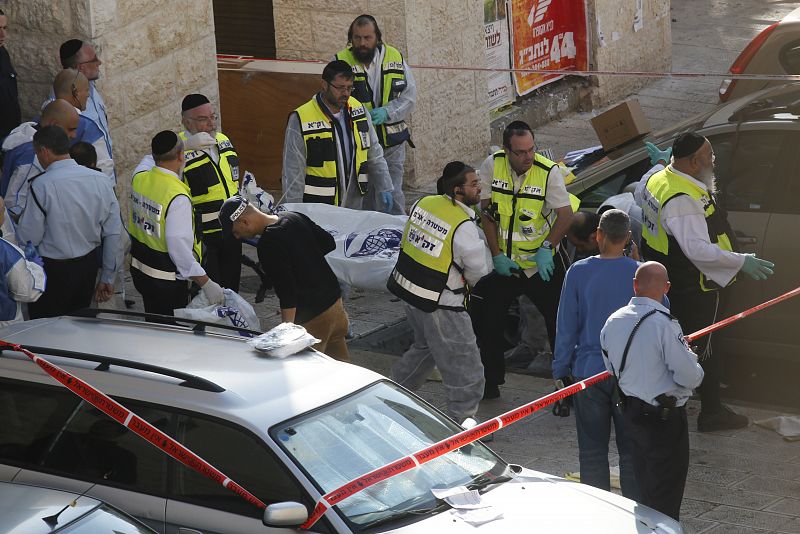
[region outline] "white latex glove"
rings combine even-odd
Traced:
[[[184,150],[202,150],[216,145],[216,141],[208,132],[198,132],[198,133],[188,136],[184,144]]]
[[[223,305],[225,300],[224,292],[222,287],[211,279],[209,279],[201,288],[201,289],[211,305]]]

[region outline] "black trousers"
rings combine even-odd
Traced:
[[[242,242],[231,236],[223,236],[219,234],[204,235],[203,240],[205,247],[203,258],[203,265],[208,276],[223,287],[231,289],[238,293],[240,284],[241,270]]]
[[[715,322],[719,314],[718,309],[719,292],[715,291],[704,292],[700,291],[690,292],[681,292],[677,291],[668,293],[670,304],[670,312],[678,319],[685,336],[693,333]],[[713,334],[704,336],[691,343],[698,348],[699,361],[704,371],[704,377],[701,385],[697,388],[701,401],[701,409],[710,412],[721,410],[720,385],[722,367],[719,355],[713,355],[711,344]]]
[[[639,502],[678,520],[688,471],[689,455],[688,424],[685,407],[673,408],[663,421],[656,408],[634,397],[628,397],[624,413],[625,430],[631,446],[634,471],[639,489]]]
[[[170,316],[174,315],[174,309],[186,307],[189,301],[189,285],[187,281],[183,280],[169,281],[156,279],[146,275],[137,269],[131,268],[130,272],[134,286],[142,296],[145,312]],[[147,319],[152,322],[161,322],[154,319]]]
[[[93,251],[82,257],[65,260],[43,258],[44,270],[47,278],[45,291],[38,300],[28,304],[29,315],[31,319],[64,315],[80,309],[90,307],[95,288],[98,270],[97,253]]]
[[[543,281],[538,273],[528,279],[524,275],[507,277],[500,275],[494,271],[480,280],[471,293],[470,298],[469,310],[480,350],[487,385],[504,384],[505,368],[504,350],[505,346],[504,333],[507,313],[512,301],[522,295],[528,296],[543,316],[551,349],[555,346],[556,320],[559,301],[565,273],[565,266],[560,253],[554,257],[555,269],[549,281]]]

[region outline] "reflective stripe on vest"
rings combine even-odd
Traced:
[[[384,43],[385,53],[381,68],[381,75],[380,100],[381,106],[385,106],[392,100],[396,99],[406,88],[407,81],[405,75],[403,55],[395,48]],[[356,59],[349,47],[336,54],[336,58],[347,62],[352,68],[354,75],[354,90],[352,95],[369,109],[374,109],[374,93],[368,82],[368,76],[360,61]],[[383,147],[389,147],[398,145],[410,139],[410,132],[405,121],[401,121],[379,125],[376,128],[380,142]]]
[[[239,157],[235,151],[231,142],[223,133],[217,133],[216,138],[219,155],[219,163],[215,163],[211,156],[206,151],[198,150],[186,151],[183,178],[190,188],[192,201],[195,210],[202,219],[202,230],[204,234],[221,233],[221,224],[216,216],[225,200],[238,192],[239,166]],[[185,132],[180,132],[180,138],[185,141],[187,136]]]
[[[317,95],[308,102],[295,110],[298,115],[306,150],[306,172],[303,202],[315,202],[340,206],[344,192],[339,191],[341,180],[339,174],[337,145],[334,135],[333,119],[322,109]],[[369,126],[366,116],[366,108],[357,100],[351,96],[348,101],[348,105],[352,127],[351,134],[355,144],[354,159],[359,192],[363,196],[368,190],[367,160],[370,145]],[[348,174],[345,180],[346,185],[350,176],[350,169],[346,169]]]
[[[703,291],[718,290],[720,286],[704,276],[685,255],[673,236],[667,234],[661,223],[661,213],[665,205],[672,199],[680,195],[687,195],[702,205],[710,241],[717,244],[722,250],[732,251],[731,239],[727,233],[728,229],[724,216],[716,207],[712,197],[704,189],[667,167],[650,177],[645,188],[642,209],[642,252],[646,260],[658,261],[666,266],[673,288],[679,291],[683,288],[690,288],[698,284]]]
[[[458,227],[471,219],[461,207],[453,204],[452,199],[445,195],[434,195],[421,198],[414,206],[405,227],[400,255],[387,283],[388,290],[407,303],[425,312],[432,312],[439,307],[439,300],[447,284],[450,268],[453,264],[453,254],[452,247],[453,237]],[[460,288],[450,290],[458,293]]]
[[[534,255],[551,230],[551,223],[543,213],[549,171],[556,164],[536,153],[534,163],[524,176],[519,190],[515,195],[513,178],[504,150],[493,153],[494,163],[491,202],[496,205],[500,217],[498,243],[500,250],[524,269],[535,267],[536,263],[527,258]]]
[[[182,182],[174,176],[165,172],[158,167],[154,167],[148,171],[137,173],[133,178],[131,189],[131,212],[128,228],[131,239],[131,267],[139,270],[144,274],[153,278],[164,280],[177,280],[177,269],[168,252],[166,237],[166,219],[169,208],[174,199],[182,195],[191,198],[189,186]],[[201,246],[194,219],[192,223],[195,237],[193,251],[197,261],[201,260]]]

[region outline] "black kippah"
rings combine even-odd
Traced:
[[[62,44],[59,51],[60,57],[62,62],[74,56],[80,50],[83,45],[83,41],[78,39],[70,39]]]
[[[182,111],[186,111],[197,107],[204,104],[210,103],[209,99],[205,95],[199,94],[189,94],[183,99],[182,104]]]
[[[463,171],[466,166],[463,162],[458,161],[454,161],[447,164],[444,169],[441,178],[446,181],[454,177]]]
[[[681,159],[692,155],[703,146],[706,140],[703,136],[693,132],[687,132],[678,136],[675,140],[673,145],[672,156],[676,159]]]
[[[151,148],[153,156],[159,156],[165,154],[175,148],[179,140],[178,136],[172,131],[166,130],[160,132],[154,136],[151,142]]]

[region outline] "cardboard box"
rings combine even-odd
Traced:
[[[638,100],[633,99],[624,102],[591,119],[590,121],[602,145],[604,150],[608,151],[650,133],[651,129],[650,125],[642,110]]]

